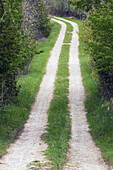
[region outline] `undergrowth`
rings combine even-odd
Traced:
[[[13,142],[13,141],[16,137],[18,132],[20,131],[28,117],[30,113],[30,110],[35,98],[35,95],[39,89],[39,86],[43,77],[48,59],[50,55],[50,51],[51,51],[56,41],[60,29],[60,25],[51,21],[52,23],[52,30],[50,35],[49,38],[44,41],[40,42],[38,46],[37,51],[41,51],[41,53],[34,56],[29,68],[29,74],[22,76],[18,79],[18,85],[21,85],[21,89],[19,94],[18,97],[18,103],[14,105],[15,104],[10,105],[4,109],[4,112],[0,113],[0,156],[1,156],[6,153],[5,149],[8,147],[9,143]]]

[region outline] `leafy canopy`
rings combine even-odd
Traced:
[[[113,0],[103,0],[105,1],[101,0],[69,0],[75,7],[77,9],[81,9],[87,12],[93,9],[94,8],[98,8],[96,7],[100,6],[101,2],[107,3],[111,2],[109,3],[113,2]]]

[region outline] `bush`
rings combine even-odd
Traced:
[[[97,9],[92,12],[94,13],[90,13],[89,18],[90,21],[89,24],[91,28],[91,37],[89,41],[88,39],[88,43],[91,57],[91,63],[94,71],[98,78],[99,84],[99,89],[101,90],[102,94],[103,95],[109,99],[112,97],[113,97],[113,41],[112,43],[113,37],[113,10],[112,5],[108,4],[101,3],[101,6],[97,7]]]
[[[113,95],[113,47],[112,38],[113,40],[113,4],[111,0],[106,0],[102,2],[100,1],[92,0],[88,0],[84,1],[78,0],[80,1],[73,2],[74,6],[87,11],[91,10],[90,11],[88,14],[88,22],[86,19],[85,26],[85,37],[83,37],[85,42],[87,43],[87,47],[86,51],[90,54],[90,59],[92,67],[93,73],[94,78],[96,79],[98,84],[98,88],[102,95],[103,96],[108,99],[110,99]],[[86,2],[88,2],[89,1],[88,5]]]
[[[22,4],[22,0],[8,0],[6,1],[0,0],[0,48],[0,105],[2,106],[7,103],[11,101],[15,102],[15,97],[17,96],[19,88],[16,84],[16,75],[17,77],[19,69],[23,70],[26,64],[30,59],[32,55],[32,53],[28,44],[28,37],[23,32],[23,36],[21,33],[21,28],[23,20]],[[28,58],[29,55],[29,60]]]

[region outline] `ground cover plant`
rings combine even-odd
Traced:
[[[85,42],[84,41],[85,30],[84,27],[84,22],[79,20],[75,20],[67,18],[65,18],[77,23],[79,26],[79,38],[80,42],[79,51],[80,64],[81,64],[82,77],[85,88],[86,95],[86,99],[85,104],[87,112],[87,119],[89,123],[90,132],[93,138],[97,145],[101,150],[102,155],[108,165],[113,165],[113,103],[112,98],[110,101],[103,98],[100,94],[98,90],[98,84],[96,80],[94,78],[92,74],[92,68],[90,64],[90,58],[89,54],[86,53],[85,49],[87,46]]]
[[[5,148],[9,146],[7,145],[14,140],[17,134],[17,133],[22,127],[29,115],[32,104],[34,102],[35,96],[39,88],[40,83],[45,72],[46,64],[50,55],[50,51],[51,51],[56,41],[57,37],[59,33],[60,28],[59,24],[53,23],[51,20],[52,24],[52,30],[50,36],[44,41],[40,42],[40,43],[37,50],[41,52],[41,53],[34,56],[29,68],[29,74],[21,76],[17,81],[19,86],[20,85],[21,85],[21,89],[18,96],[18,103],[16,104],[8,105],[8,107],[4,108],[4,110],[3,114],[0,114],[0,155],[1,157],[5,153]]]

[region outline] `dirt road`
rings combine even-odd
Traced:
[[[43,78],[43,80],[40,86],[40,89],[37,95],[36,100],[33,106],[29,119],[25,125],[23,132],[20,136],[18,140],[13,144],[11,144],[10,148],[6,151],[8,152],[0,161],[0,170],[26,170],[32,167],[28,164],[31,162],[37,160],[43,163],[48,161],[44,155],[43,151],[47,150],[47,145],[39,138],[43,134],[46,124],[47,126],[47,112],[50,103],[52,99],[54,87],[55,78],[58,65],[59,56],[61,51],[61,49],[65,35],[66,29],[66,24],[60,21],[53,20],[57,22],[61,25],[61,30],[59,36],[55,45],[52,51],[51,50],[51,55],[47,65],[46,73]],[[70,50],[69,55],[70,56],[69,63],[69,70],[70,74],[69,79],[69,90],[70,112],[72,120],[72,124],[71,139],[69,143],[70,147],[69,151],[67,155],[69,160],[63,170],[74,170],[78,169],[83,170],[107,170],[107,168],[102,158],[101,159],[101,154],[99,150],[95,145],[88,131],[88,124],[86,118],[86,114],[84,104],[85,97],[84,88],[82,82],[80,66],[78,55],[79,54],[78,49],[79,43],[78,36],[77,31],[78,33],[78,26],[73,22],[62,19],[64,21],[69,22],[73,26],[72,39],[70,46]],[[60,18],[55,18],[58,19]]]
[[[46,114],[49,107],[49,103],[51,102],[53,94],[54,83],[57,69],[58,65],[59,56],[61,51],[61,49],[65,35],[66,28],[66,24],[60,21],[53,19],[54,21],[58,22],[61,26],[61,30],[59,36],[53,49],[46,68],[46,74],[44,75],[43,80],[40,86],[40,89],[36,97],[36,100],[33,106],[29,119],[25,125],[23,132],[20,136],[18,140],[13,144],[11,144],[10,148],[6,151],[8,152],[5,156],[4,155],[2,160],[0,160],[0,170],[25,170],[31,167],[28,164],[33,161],[37,160],[43,163],[47,161],[45,157],[43,151],[47,150],[47,146],[40,138],[40,137],[43,133],[46,125],[47,125],[47,114]]]
[[[73,22],[65,20],[66,19],[60,19],[69,23],[73,26],[72,40],[71,42],[69,56],[70,56],[69,63],[69,70],[70,74],[69,81],[69,94],[70,108],[70,112],[72,120],[72,127],[70,145],[70,149],[68,153],[68,157],[69,161],[65,167],[63,168],[66,170],[70,169],[75,170],[73,169],[88,170],[106,170],[107,168],[101,156],[101,154],[99,150],[95,145],[90,134],[87,132],[89,131],[88,124],[86,118],[86,113],[84,103],[85,98],[85,94],[83,85],[81,75],[80,65],[78,56],[79,54],[78,48],[79,44],[79,38],[77,32],[79,32],[77,24]]]

